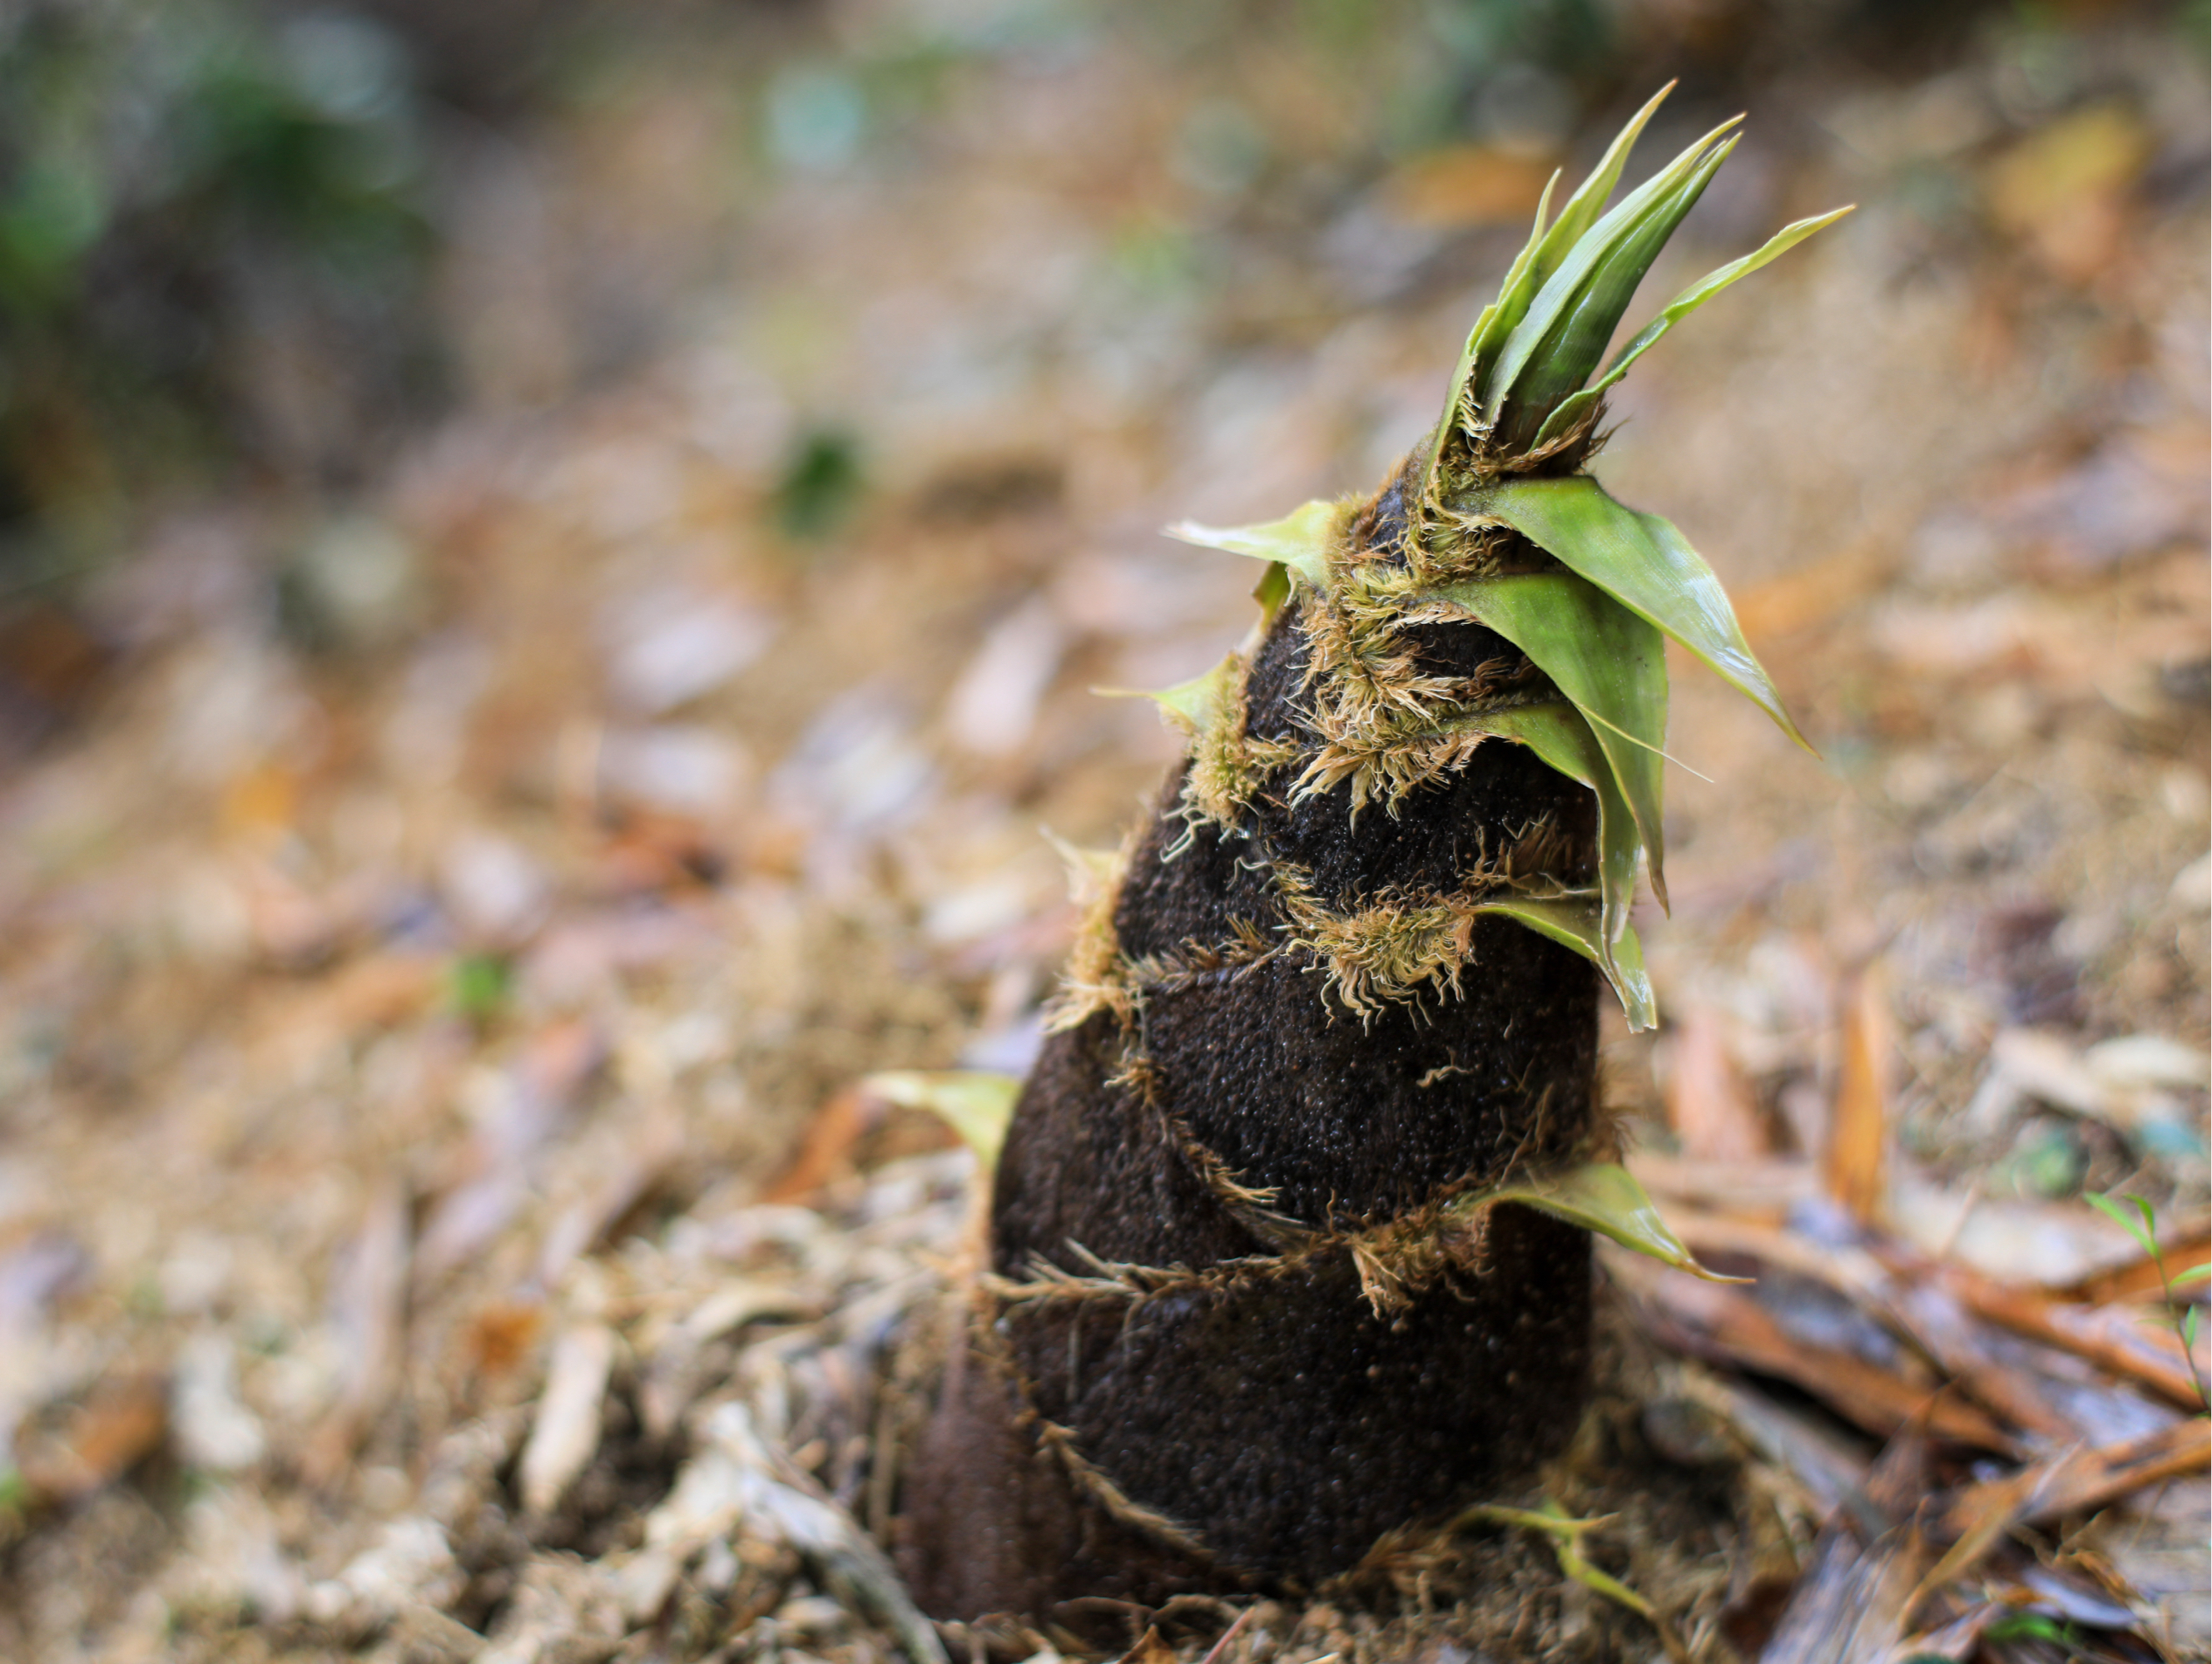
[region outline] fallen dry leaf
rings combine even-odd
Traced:
[[[2189,1410],[2203,1410],[2195,1376],[2172,1331],[2142,1323],[2139,1313],[2128,1308],[2085,1306],[2052,1298],[2041,1291],[2009,1284],[1951,1265],[1934,1273],[1966,1308],[1999,1325],[2080,1356],[2118,1376],[2148,1386],[2174,1404]]]
[[[1946,1502],[1936,1517],[1935,1529],[1946,1539],[1963,1539],[1995,1515],[2027,1524],[2041,1524],[2066,1515],[2092,1512],[2162,1479],[2204,1472],[2212,1465],[2212,1423],[2199,1416],[2180,1422],[2158,1433],[2115,1447],[2071,1449],[2041,1459],[2014,1473],[1969,1487]]]
[[[773,1203],[793,1202],[815,1192],[835,1177],[851,1169],[851,1154],[869,1127],[870,1114],[878,1102],[860,1088],[848,1088],[830,1096],[816,1114],[789,1165],[767,1187],[762,1199]]]
[[[1762,1664],[1867,1664],[1902,1636],[1911,1597],[1931,1557],[1914,1517],[1926,1491],[1927,1453],[1924,1439],[1917,1429],[1899,1435],[1875,1468],[1856,1507],[1840,1507],[1822,1527],[1804,1572],[1760,1658]]]
[[[1609,1275],[1631,1289],[1665,1345],[1710,1362],[1745,1369],[1790,1381],[1869,1432],[1891,1436],[1923,1417],[1931,1433],[1993,1451],[2016,1452],[2019,1442],[1983,1412],[1946,1393],[1936,1392],[1849,1352],[1803,1342],[1789,1334],[1751,1296],[1736,1288],[1706,1283],[1658,1267],[1631,1263],[1632,1256],[1607,1251],[1603,1256]]]
[[[1698,1162],[1741,1163],[1760,1160],[1772,1154],[1763,1116],[1729,1048],[1725,1021],[1711,1008],[1692,1005],[1681,1014],[1672,1042],[1666,1097],[1669,1122],[1680,1139],[1684,1157]]]
[[[1844,996],[1843,1055],[1830,1125],[1830,1139],[1822,1160],[1822,1180],[1827,1193],[1863,1224],[1876,1222],[1885,1209],[1893,1074],[1895,1054],[1887,977],[1880,961],[1869,963],[1850,984]]]
[[[168,1387],[161,1376],[148,1372],[131,1372],[100,1381],[52,1437],[19,1437],[15,1466],[33,1497],[58,1504],[79,1501],[124,1476],[161,1445],[168,1429]]]

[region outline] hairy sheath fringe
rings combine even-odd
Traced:
[[[1480,906],[1498,891],[1588,890],[1595,867],[1593,798],[1520,747],[1501,742],[1400,793],[1396,816],[1353,817],[1352,781],[1297,789],[1323,742],[1304,714],[1314,681],[1310,630],[1297,604],[1281,610],[1214,719],[1234,731],[1202,738],[1085,924],[1047,1048],[1018,1103],[994,1182],[989,1248],[942,1405],[911,1474],[905,1565],[925,1606],[946,1616],[1044,1610],[1087,1594],[1158,1600],[1183,1589],[1311,1587],[1352,1566],[1385,1531],[1522,1481],[1571,1433],[1585,1388],[1589,1270],[1587,1236],[1543,1215],[1502,1209],[1462,1241],[1394,1228],[1455,1194],[1582,1154],[1590,1128],[1598,976],[1584,957]],[[1403,673],[1463,697],[1529,682],[1519,652],[1479,627],[1455,625],[1402,643]],[[1219,758],[1218,777],[1257,776],[1229,817],[1191,777]]]
[[[998,1151],[983,1260],[907,1485],[899,1555],[919,1600],[940,1617],[1077,1615],[1085,1597],[1156,1603],[1182,1591],[1314,1588],[1354,1569],[1377,1543],[1526,1485],[1572,1435],[1589,1388],[1591,1229],[1697,1271],[1611,1154],[1593,1099],[1600,983],[1610,984],[1635,1029],[1656,1020],[1629,906],[1640,878],[1665,903],[1661,787],[1670,636],[1799,737],[1711,570],[1672,525],[1615,502],[1590,475],[1608,387],[1682,317],[1846,211],[1802,221],[1681,293],[1600,371],[1604,349],[1644,271],[1737,141],[1725,121],[1607,210],[1629,154],[1662,89],[1553,216],[1548,185],[1530,239],[1471,333],[1436,430],[1365,500],[1313,502],[1265,526],[1170,529],[1183,540],[1267,562],[1261,627],[1211,673],[1157,696],[1190,746],[1148,822],[1098,875],[1059,1004]]]

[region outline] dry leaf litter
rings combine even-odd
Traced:
[[[0,781],[0,1655],[20,1659],[1052,1659],[1065,1631],[937,1630],[912,1610],[879,1547],[974,1216],[972,1162],[942,1127],[855,1088],[879,1068],[1022,1068],[1073,925],[1051,833],[1106,845],[1175,750],[1147,706],[1088,691],[1183,680],[1243,628],[1249,572],[1157,537],[1168,519],[1250,519],[1370,478],[1429,422],[1474,295],[1522,234],[1527,158],[1465,146],[1331,184],[1327,56],[1314,43],[1188,63],[1101,26],[1060,51],[975,58],[903,156],[822,170],[738,167],[725,63],[641,49],[629,80],[526,156],[529,202],[453,256],[469,396],[347,504],[308,518],[246,494],[161,514],[92,600],[113,659],[66,726]],[[1608,1034],[1606,1090],[1641,1128],[1632,1164],[1699,1256],[1755,1284],[1712,1286],[1608,1252],[1607,1391],[1553,1495],[1573,1515],[1616,1516],[1577,1540],[1657,1620],[1569,1576],[1544,1533],[1490,1522],[1389,1547],[1358,1584],[1308,1600],[1127,1613],[1132,1658],[1186,1661],[2009,1658],[2206,1656],[2206,1423],[2145,1256],[2081,1191],[2148,1198],[2172,1272],[2206,1259],[2207,635],[2204,82],[2148,21],[2087,25],[2027,94],[1998,39],[1923,73],[1765,88],[1803,130],[1689,223],[1684,271],[1804,201],[1865,204],[1784,277],[1731,297],[1621,390],[1604,473],[1623,495],[1697,527],[1826,764],[1793,755],[1719,684],[1679,668],[1672,809],[1673,918],[1639,917],[1666,1022],[1656,1038]],[[560,228],[621,238],[684,299],[666,342],[611,378],[567,361],[595,302]],[[826,543],[775,531],[779,479],[826,411],[859,436],[867,489]],[[1191,124],[1226,83],[1297,190],[1238,196],[1189,164]],[[319,620],[310,644],[271,605],[280,580]],[[855,7],[842,24],[863,57],[884,20]]]

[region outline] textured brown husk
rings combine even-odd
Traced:
[[[1496,915],[1472,916],[1449,972],[1399,996],[1348,1006],[1329,967],[1299,940],[1283,896],[1286,877],[1337,916],[1492,881],[1516,850],[1541,852],[1544,878],[1557,885],[1590,882],[1595,801],[1522,747],[1485,744],[1400,800],[1354,817],[1348,784],[1301,797],[1292,791],[1315,744],[1308,594],[1285,607],[1252,655],[1242,709],[1245,735],[1296,753],[1270,773],[1233,829],[1192,810],[1179,773],[1128,859],[1110,913],[1111,946],[1129,981],[1048,1040],[1020,1098],[994,1179],[987,1264],[936,1415],[908,1481],[902,1558],[918,1600],[948,1618],[1021,1612],[1088,1596],[1156,1600],[1191,1588],[1306,1588],[1352,1568],[1385,1533],[1522,1482],[1570,1437],[1588,1394],[1590,1252],[1587,1235],[1509,1205],[1491,1210],[1470,1240],[1380,1268],[1393,1291],[1376,1298],[1378,1251],[1388,1260],[1388,1230],[1472,1185],[1553,1163],[1584,1149],[1591,1127],[1598,987],[1595,969],[1569,950]],[[1527,696],[1521,655],[1478,626],[1426,626],[1403,633],[1422,675]],[[1353,518],[1354,559],[1398,559],[1398,479]]]

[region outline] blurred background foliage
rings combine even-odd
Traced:
[[[1756,101],[1761,143],[1702,210],[1713,234],[1751,236],[1793,161],[1837,143],[1790,90],[1923,80],[1960,61],[1995,62],[2000,130],[1905,137],[1886,191],[1918,224],[1931,267],[2044,222],[2085,167],[2180,203],[2202,190],[2202,153],[2138,156],[2148,128],[2104,96],[2079,34],[2124,13],[2203,55],[2205,4],[1949,0],[942,0],[830,6],[819,0],[365,0],[344,9],[276,0],[27,0],[0,13],[0,756],[42,742],[100,683],[118,644],[79,596],[167,517],[217,502],[279,527],[267,560],[270,616],[310,650],[343,645],[318,599],[391,587],[393,549],[343,519],[416,440],[455,411],[542,413],[707,331],[702,314],[738,292],[762,295],[744,349],[792,410],[763,529],[797,547],[836,532],[871,486],[866,394],[823,380],[846,326],[804,282],[748,286],[775,261],[765,210],[819,181],[921,182],[976,88],[1114,53],[1158,66],[1158,83],[1115,120],[1152,133],[1157,179],[1053,180],[1085,235],[1043,254],[1037,293],[1056,295],[1058,338],[1016,347],[1076,358],[1111,393],[1160,385],[1167,355],[1273,344],[1306,350],[1344,310],[1425,301],[1504,257],[1544,175],[1668,76],[1683,81],[1667,119],[1687,124]],[[1983,179],[1988,152],[2032,130],[2048,148]],[[1941,127],[1962,100],[1936,98],[1926,119]]]
[[[531,143],[651,83],[653,63],[682,62],[720,82],[726,123],[700,188],[733,207],[751,176],[901,165],[902,132],[958,99],[963,67],[978,60],[1066,58],[1110,31],[1170,58],[1218,58],[1230,72],[1183,114],[1172,137],[1174,173],[1189,191],[1182,222],[1132,224],[1115,253],[1121,280],[1140,295],[1174,287],[1203,257],[1206,224],[1225,214],[1309,213],[1314,200],[1358,191],[1395,157],[1469,143],[1547,161],[1589,118],[1668,75],[1688,82],[1680,105],[1699,109],[1817,64],[1828,74],[1938,58],[1978,30],[2011,35],[2027,99],[2063,37],[2062,9],[1884,0],[1038,0],[825,13],[805,0],[489,0],[472,5],[374,0],[351,9],[238,0],[31,0],[0,19],[0,586],[10,593],[113,556],[154,495],[201,489],[344,492],[371,473],[398,430],[433,416],[467,385],[465,325],[440,281],[484,202],[469,183],[501,149]],[[1237,64],[1284,52],[1333,65],[1334,112],[1292,132],[1239,94]],[[601,308],[599,336],[568,349],[580,364],[604,373],[650,344],[670,283],[608,273],[636,300]],[[847,441],[825,431],[800,445],[780,513],[794,531],[835,522],[823,506],[854,475]],[[2176,29],[2203,35],[2202,4],[2176,13]]]

